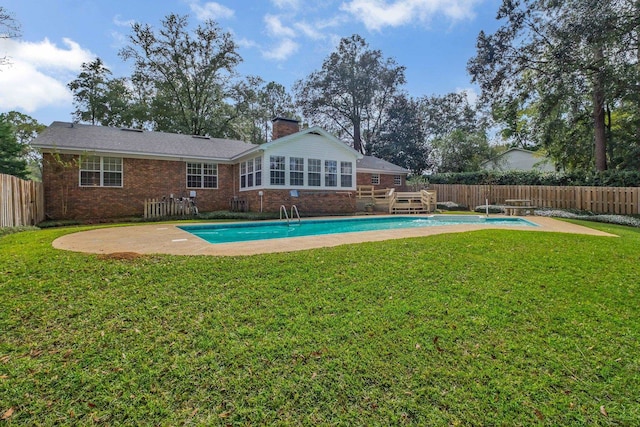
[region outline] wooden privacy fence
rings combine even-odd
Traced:
[[[576,209],[601,214],[640,214],[640,187],[617,187],[555,186],[503,185],[472,185],[430,184],[429,188],[437,191],[438,202],[452,201],[473,209],[477,206],[484,205],[487,198],[490,204],[505,204],[505,199],[526,199],[531,200],[531,204],[538,207],[564,209]]]
[[[193,215],[198,213],[196,205],[191,199],[185,198],[164,198],[160,199],[144,199],[144,218],[157,218],[177,216],[184,216]]]
[[[44,190],[41,182],[27,181],[10,175],[0,174],[0,227],[16,227],[21,226],[36,225],[44,220]]]

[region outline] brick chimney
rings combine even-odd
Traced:
[[[296,133],[300,131],[299,121],[295,119],[291,119],[279,117],[275,117],[277,118],[272,119],[272,140],[276,140],[276,139],[290,135]]]

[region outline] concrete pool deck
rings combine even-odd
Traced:
[[[211,244],[181,229],[175,224],[156,223],[147,225],[103,228],[69,234],[55,240],[52,245],[58,249],[80,252],[102,254],[128,253],[143,254],[206,255],[221,256],[250,255],[266,253],[285,252],[358,243],[368,242],[488,229],[507,229],[538,232],[554,232],[615,237],[614,235],[589,228],[545,217],[526,217],[528,221],[535,223],[538,227],[468,224],[348,233],[231,243]]]

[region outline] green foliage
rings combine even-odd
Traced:
[[[231,91],[231,78],[241,60],[231,34],[222,30],[214,21],[208,20],[189,32],[188,17],[171,14],[163,19],[161,30],[154,30],[150,25],[135,23],[132,27],[130,45],[121,50],[120,55],[123,59],[133,61],[135,70],[131,80],[141,98],[141,104],[147,107],[147,117],[155,130],[169,132],[222,137],[234,135],[232,125],[233,109],[225,102]]]
[[[25,114],[15,111],[0,114],[0,122],[4,121],[10,124],[13,132],[16,138],[17,143],[21,145],[21,153],[19,157],[27,162],[28,177],[32,179],[39,179],[41,175],[40,165],[41,157],[38,151],[32,148],[30,144],[35,137],[47,127],[40,123],[35,119]]]
[[[5,116],[0,116],[0,173],[11,175],[24,179],[28,179],[29,171],[27,168],[27,162],[24,158],[24,147],[18,141],[13,128]]]
[[[414,175],[419,175],[432,167],[431,152],[422,123],[419,107],[419,102],[403,95],[395,98],[388,110],[386,119],[382,124],[379,136],[371,140],[368,148],[370,154],[410,170]]]
[[[323,63],[321,70],[311,73],[306,79],[296,82],[294,89],[298,105],[302,110],[303,115],[313,120],[318,124],[344,138],[352,141],[354,149],[364,154],[368,149],[367,145],[377,136],[386,113],[401,85],[405,83],[405,67],[397,65],[394,59],[384,58],[381,51],[371,49],[363,38],[355,34],[350,37],[341,39],[338,47]]]
[[[436,174],[428,176],[428,182],[435,184],[495,185],[537,185],[560,186],[590,186],[613,187],[640,187],[640,171],[614,170],[609,170],[604,172],[591,172],[577,171],[568,173],[554,172],[524,171],[485,171],[461,173],[450,173]]]
[[[537,145],[545,148],[557,164],[568,170],[637,169],[637,159],[640,130],[640,100],[637,89],[640,76],[637,64],[640,48],[636,34],[640,8],[637,2],[626,0],[620,2],[571,0],[562,1],[530,0],[516,1],[504,0],[499,8],[497,18],[502,23],[493,34],[479,33],[476,54],[467,64],[474,81],[481,86],[483,99],[492,106],[494,117],[503,127],[502,134],[518,145]],[[626,131],[622,131],[620,111],[626,111]]]
[[[9,425],[476,425],[634,425],[638,419],[638,392],[640,311],[637,305],[640,233],[635,229],[597,224],[600,229],[617,234],[618,238],[496,230],[361,244],[290,253],[244,257],[88,255],[55,250],[50,244],[56,237],[85,228],[26,232],[0,237],[0,413]]]

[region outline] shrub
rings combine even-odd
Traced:
[[[640,186],[640,171],[627,171],[612,170],[601,172],[550,172],[528,171],[485,171],[458,173],[445,173],[428,176],[429,183],[434,184],[492,185],[538,185],[561,186],[591,186],[624,187],[635,187]]]

